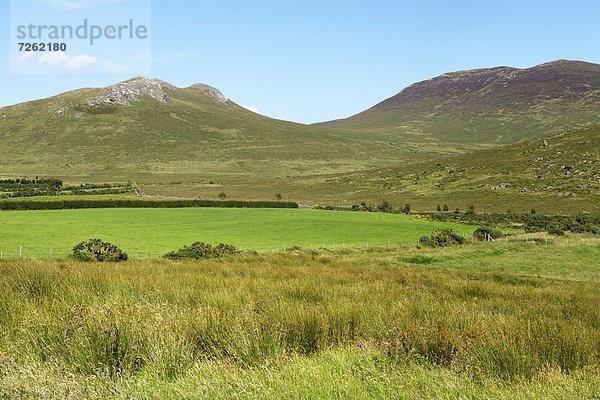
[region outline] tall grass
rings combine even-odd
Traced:
[[[94,378],[113,383],[144,378],[166,383],[184,379],[201,365],[223,362],[235,369],[267,369],[304,356],[319,357],[331,351],[371,349],[391,371],[423,366],[451,371],[466,379],[497,380],[507,382],[534,382],[549,374],[571,375],[600,367],[600,289],[596,283],[504,275],[498,280],[498,273],[446,271],[427,265],[414,265],[396,261],[398,254],[374,253],[365,254],[301,254],[243,255],[205,262],[133,261],[118,265],[81,264],[70,260],[54,261],[0,262],[0,383],[14,365],[51,371],[56,368],[85,380]],[[476,255],[470,262],[477,263]]]

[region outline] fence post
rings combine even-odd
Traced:
[[[19,258],[22,258],[22,252],[23,248],[24,247],[20,246],[19,254]]]

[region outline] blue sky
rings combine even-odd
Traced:
[[[152,0],[151,72],[143,74],[163,79],[182,87],[199,81],[217,87],[237,103],[257,108],[261,113],[273,117],[307,123],[345,117],[363,110],[396,93],[409,84],[451,71],[502,65],[526,67],[561,58],[600,62],[600,2],[590,0],[564,1],[432,1],[350,0],[340,1],[214,0],[208,1]],[[130,78],[135,72],[101,71],[91,74],[10,74],[9,50],[11,31],[3,28],[0,49],[6,55],[0,58],[0,106],[52,95],[82,87],[101,87]],[[58,9],[79,8],[95,16],[103,9],[117,10],[114,4],[102,4],[120,0],[17,0],[31,2],[32,12],[52,3]],[[2,27],[10,24],[9,0],[0,0]],[[118,65],[124,56],[116,52],[105,52],[103,61]]]

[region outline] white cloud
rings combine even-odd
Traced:
[[[44,3],[55,6],[59,9],[63,11],[69,11],[74,10],[85,9],[104,5],[113,3],[117,3],[127,1],[125,0],[40,0]]]
[[[244,108],[255,113],[260,114],[260,113],[259,109],[255,106],[241,105]]]
[[[123,66],[106,61],[100,60],[93,56],[83,54],[72,56],[62,52],[48,52],[39,57],[32,52],[23,54],[16,59],[19,63],[32,65],[43,71],[58,73],[66,73],[70,74],[96,72],[97,73],[122,72],[127,72],[127,69]]]

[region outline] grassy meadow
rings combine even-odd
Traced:
[[[243,249],[274,250],[295,246],[318,248],[347,247],[415,243],[422,236],[442,227],[450,227],[460,234],[471,234],[475,228],[466,225],[431,222],[404,215],[377,213],[356,213],[301,209],[243,209],[192,208],[188,209],[96,209],[0,212],[0,250],[5,258],[18,256],[23,245],[23,256],[31,258],[54,256],[64,256],[70,254],[73,246],[84,240],[98,238],[114,243],[134,257],[159,256],[197,241],[212,243],[229,243]]]
[[[600,397],[600,266],[600,239],[573,235],[565,238],[525,237],[518,236],[491,243],[473,243],[450,249],[419,249],[409,246],[362,249],[312,250],[238,255],[216,260],[193,262],[173,262],[160,259],[130,261],[120,264],[84,264],[69,260],[0,260],[0,397],[4,398],[289,399],[352,399],[363,398],[396,399],[434,398],[439,399],[592,399]]]

